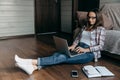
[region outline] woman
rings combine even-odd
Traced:
[[[15,56],[16,65],[20,68],[22,69],[29,74],[32,74],[34,70],[40,69],[44,66],[52,65],[62,63],[69,63],[73,64],[78,63],[76,64],[82,63],[86,63],[92,61],[94,58],[96,62],[97,60],[97,59],[101,57],[100,52],[100,50],[102,50],[104,44],[105,36],[105,29],[102,24],[102,15],[97,11],[91,10],[93,11],[89,11],[87,15],[87,20],[85,25],[81,30],[81,31],[78,35],[73,43],[69,48],[69,50],[75,51],[76,52],[82,55],[80,55],[73,57],[68,57],[67,55],[63,54],[62,54],[59,52],[57,52],[50,56],[36,59],[25,59],[21,58],[16,55]],[[86,54],[81,54],[81,53],[85,53]]]

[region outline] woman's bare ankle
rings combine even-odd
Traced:
[[[33,65],[33,68],[36,70],[39,68],[35,65]]]
[[[33,65],[37,65],[37,60],[36,59],[32,59],[32,63]]]

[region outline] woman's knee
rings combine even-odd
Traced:
[[[60,62],[58,61],[62,62],[66,61],[67,57],[65,54],[60,54],[56,56],[56,61],[57,61]]]
[[[60,54],[58,57],[61,59],[66,59],[68,57],[64,54]]]

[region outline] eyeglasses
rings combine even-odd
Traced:
[[[89,17],[88,15],[88,19],[92,18],[90,19],[96,19],[96,17]]]

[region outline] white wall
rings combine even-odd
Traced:
[[[70,33],[72,32],[72,0],[61,0],[61,28],[62,30],[60,31]]]
[[[100,0],[100,9],[104,4],[109,3],[120,3],[120,0]]]
[[[0,37],[6,36],[10,36],[23,35],[30,34],[34,34],[34,0],[0,0]]]

